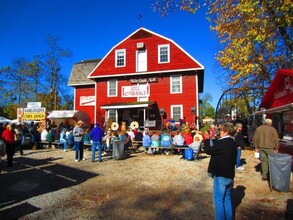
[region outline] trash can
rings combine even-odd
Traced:
[[[118,159],[123,159],[124,157],[124,142],[122,141],[114,141],[113,146],[113,159],[120,160]]]
[[[270,188],[274,188],[276,190],[283,192],[288,192],[290,189],[290,184],[291,168],[292,156],[288,154],[280,153],[272,153],[269,157],[269,163],[270,183]]]

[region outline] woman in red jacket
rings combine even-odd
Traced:
[[[16,138],[16,134],[14,130],[11,126],[12,125],[7,125],[6,129],[4,130],[2,134],[2,138],[6,145],[7,159],[7,165],[8,167],[12,167],[13,163],[13,157],[15,152]]]

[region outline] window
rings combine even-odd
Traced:
[[[170,46],[168,45],[159,45],[158,48],[158,58],[159,58],[158,62],[161,63],[166,63],[170,62]]]
[[[174,93],[172,94],[177,93],[182,93],[182,76],[171,76],[170,79],[171,89],[170,87],[171,92],[170,92],[171,94]]]
[[[110,80],[109,82],[108,80],[107,96],[109,97],[113,96],[117,96],[117,80]]]
[[[109,111],[108,109],[108,119],[109,119],[113,122],[117,122],[117,110],[110,109]]]
[[[183,118],[183,105],[172,105],[171,108],[171,116],[175,121],[176,122],[180,122],[180,119]]]
[[[125,49],[120,49],[122,50],[116,50],[115,53],[115,67],[124,67],[126,64],[126,58]]]

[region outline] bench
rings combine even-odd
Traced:
[[[63,149],[63,144],[58,141],[53,141],[51,144],[53,149]],[[47,148],[49,147],[49,143],[46,141],[40,141],[39,144],[41,148]]]
[[[134,150],[140,149],[138,148],[142,146],[142,141],[138,141],[132,140],[132,145],[128,148],[131,149],[136,149]]]
[[[149,151],[150,150],[153,152],[157,149],[161,150],[159,151],[164,150],[169,150],[173,153],[177,150],[178,152],[182,150],[188,149],[190,147],[186,145],[187,146],[178,146],[170,145],[172,146],[165,147],[159,146],[155,147],[153,146],[149,147]]]

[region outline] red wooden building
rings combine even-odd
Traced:
[[[184,117],[189,124],[198,124],[197,117],[199,114],[199,93],[203,93],[204,67],[196,60],[177,44],[172,40],[144,28],[140,28],[117,44],[100,60],[95,60],[83,61],[74,65],[71,74],[68,85],[74,87],[74,110],[79,110],[86,111],[91,118],[91,123],[98,122],[102,124],[109,119],[120,124],[125,121],[129,125],[132,121],[136,121],[142,127],[160,128],[163,120],[164,125],[168,119],[172,118],[179,124],[180,119]]]

